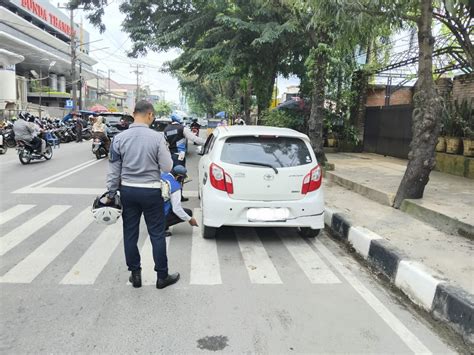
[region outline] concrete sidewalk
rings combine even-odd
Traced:
[[[331,234],[343,241],[347,242],[377,270],[389,278],[391,282],[417,304],[453,328],[464,337],[468,343],[474,343],[474,241],[454,234],[448,234],[401,211],[375,202],[326,179],[324,183],[326,208],[325,223]]]
[[[424,198],[415,200],[405,200],[402,205],[401,210],[427,223],[448,234],[457,234],[474,239],[474,180],[434,171],[430,175],[430,180],[425,190]],[[366,153],[327,153],[328,162],[335,164],[335,170],[326,172],[329,180],[356,192],[372,200],[387,206],[391,206],[401,180],[406,168],[407,161],[405,160]]]

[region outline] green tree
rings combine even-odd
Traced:
[[[154,107],[156,115],[161,117],[164,116],[169,116],[172,112],[173,111],[172,107],[170,103],[165,101],[161,101],[154,104]]]

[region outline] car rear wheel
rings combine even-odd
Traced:
[[[202,226],[202,234],[203,238],[208,239],[214,239],[216,235],[217,230],[218,229],[214,227],[210,227],[203,225]]]
[[[217,228],[213,227],[209,227],[205,225],[204,226],[203,220],[204,222],[204,216],[202,213],[201,218],[201,234],[204,239],[214,239],[216,234]]]
[[[307,238],[314,238],[319,235],[320,231],[320,229],[313,229],[306,227],[301,227],[303,228],[299,228],[299,232],[302,237]]]

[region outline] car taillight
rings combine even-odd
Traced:
[[[216,164],[212,163],[210,167],[210,177],[211,185],[218,190],[225,191],[230,194],[233,194],[233,182],[229,174],[228,174],[220,167]]]
[[[318,165],[310,171],[310,173],[306,175],[303,181],[303,183],[301,192],[303,195],[316,190],[321,186],[322,178],[322,171],[320,166]]]

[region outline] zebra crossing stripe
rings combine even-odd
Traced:
[[[288,236],[284,235],[284,229],[276,228],[277,233],[292,256],[311,282],[314,284],[336,284],[341,282],[337,276],[330,270],[328,266],[310,246],[307,242],[298,236]]]
[[[281,284],[282,282],[275,267],[269,257],[262,243],[258,237],[255,230],[252,228],[234,228],[235,232],[244,262],[251,282],[257,284]]]
[[[221,277],[219,260],[217,250],[217,244],[215,239],[204,239],[200,234],[200,228],[193,228],[191,260],[191,265],[190,284],[199,285],[215,285],[222,284],[222,279]],[[201,220],[201,210],[197,208],[193,210],[195,218],[199,221]]]
[[[54,205],[49,208],[20,226],[16,228],[1,238],[0,239],[0,256],[2,256],[17,245],[28,238],[34,233],[56,218],[72,206],[64,205]]]
[[[0,225],[4,224],[15,218],[36,206],[34,205],[19,204],[1,213],[0,214]]]
[[[60,284],[85,285],[92,285],[95,281],[113,253],[122,239],[122,223],[119,222],[109,226],[104,230],[62,280]]]
[[[89,226],[93,220],[89,207],[73,219],[24,259],[0,278],[0,282],[7,283],[30,283],[77,237]]]

